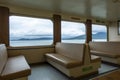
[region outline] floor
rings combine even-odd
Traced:
[[[120,69],[118,69],[113,71],[112,71],[108,73],[94,78],[93,80],[120,80]]]
[[[31,65],[32,70],[32,74],[29,76],[29,80],[71,80],[71,79],[59,71],[49,64],[47,63],[43,63],[45,64],[41,64]],[[81,79],[74,79],[77,80],[89,80],[91,78],[104,73],[117,69],[119,68],[117,66],[109,65],[111,64],[102,63],[100,70],[99,68],[99,73],[94,75],[88,76]]]

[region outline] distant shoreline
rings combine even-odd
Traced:
[[[53,35],[48,36],[46,35],[42,35],[42,38],[41,36],[37,37],[26,37],[28,36],[20,37],[12,37],[14,38],[11,37],[10,41],[19,41],[32,40],[53,40],[53,37],[50,37]],[[86,39],[86,35],[72,36],[71,38],[69,35],[67,36],[62,37],[62,40],[75,40]],[[99,32],[97,33],[92,35],[92,38],[95,39],[106,39],[107,38],[107,34],[104,32]],[[30,36],[30,35],[29,34],[29,36]],[[34,34],[34,36],[35,36],[35,35]],[[44,36],[44,37],[43,38],[43,36]]]

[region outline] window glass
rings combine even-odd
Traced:
[[[53,43],[53,25],[52,21],[48,19],[36,18],[31,17],[17,16],[10,16],[10,46],[29,46],[44,45],[49,45]]]
[[[92,41],[107,41],[107,27],[104,25],[100,25],[92,24]]]
[[[83,23],[75,22],[66,21],[62,21],[61,26],[62,31],[61,29],[62,33],[62,42],[71,43],[85,43],[86,34],[85,33],[85,25]]]

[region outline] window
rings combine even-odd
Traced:
[[[53,25],[52,21],[48,19],[34,18],[30,17],[18,16],[10,16],[10,46],[29,46],[44,45],[49,45],[53,43]]]
[[[86,39],[85,30],[85,25],[83,23],[73,22],[66,21],[62,21],[61,26],[62,31],[61,29],[62,33],[62,42],[71,43],[85,43],[85,37]]]
[[[100,25],[92,24],[92,41],[107,41],[107,27],[104,25]]]

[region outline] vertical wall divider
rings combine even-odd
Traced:
[[[87,19],[85,24],[86,26],[86,43],[90,43],[88,42],[92,41],[92,20],[88,19]]]
[[[57,42],[61,42],[61,16],[56,14],[54,14],[53,17],[53,21],[54,33],[54,40],[53,44],[56,44]]]
[[[7,45],[5,46],[9,46],[9,8],[5,7],[1,7],[0,5],[0,43],[3,43]]]

